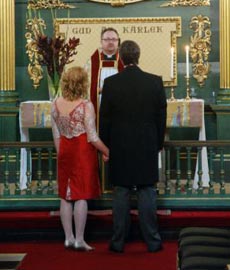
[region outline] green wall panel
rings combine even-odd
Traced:
[[[192,29],[189,28],[189,24],[192,17],[200,14],[209,17],[211,22],[211,28],[212,34],[211,38],[212,50],[209,57],[209,60],[211,64],[211,70],[205,83],[204,87],[200,88],[195,79],[191,79],[191,87],[195,88],[198,97],[209,100],[212,93],[212,91],[218,92],[219,86],[219,68],[218,64],[219,58],[219,5],[218,1],[211,1],[211,7],[160,7],[161,4],[169,2],[170,1],[161,1],[153,0],[151,1],[145,1],[134,4],[128,4],[123,7],[113,7],[108,4],[103,4],[86,1],[63,1],[73,4],[78,7],[75,9],[71,9],[69,16],[73,18],[89,18],[93,17],[97,18],[108,17],[161,17],[180,16],[182,19],[182,37],[178,38],[178,85],[175,90],[176,96],[178,93],[178,98],[185,96],[185,66],[184,68],[185,58],[184,46],[189,43],[190,37],[193,33]],[[27,100],[32,99],[36,100],[40,99],[42,100],[48,97],[46,84],[47,85],[46,79],[43,80],[38,90],[34,90],[32,83],[27,73],[28,58],[27,57],[25,48],[26,42],[25,35],[26,31],[25,27],[26,21],[26,13],[27,1],[21,1],[17,0],[16,3],[16,87],[19,93],[20,100]],[[45,19],[47,26],[47,33],[52,36],[52,22],[49,10],[41,10],[41,16]],[[57,11],[57,17],[63,18],[68,16],[67,10]]]
[[[18,111],[16,107],[14,112],[9,112],[8,109],[4,111],[2,109],[0,112],[0,141],[17,141],[19,138],[18,133],[14,131],[17,130],[18,130]]]
[[[212,95],[213,91],[217,97],[220,83],[219,80],[219,0],[213,0],[210,7],[161,7],[159,6],[170,1],[154,0],[144,1],[132,4],[128,4],[123,7],[113,7],[108,4],[104,4],[96,3],[84,0],[80,1],[62,1],[76,6],[76,9],[70,9],[69,18],[89,18],[93,17],[97,18],[112,17],[161,17],[180,16],[182,20],[182,37],[178,37],[177,44],[178,62],[177,66],[178,70],[178,84],[175,90],[175,94],[176,98],[184,98],[186,94],[185,75],[185,55],[184,46],[190,42],[190,38],[193,32],[189,27],[190,21],[193,16],[201,15],[209,17],[211,24],[211,29],[212,33],[211,40],[211,51],[209,57],[209,61],[211,65],[211,69],[204,86],[200,87],[195,79],[191,79],[190,86],[195,89],[196,97],[204,99],[206,105],[214,103]],[[25,27],[26,21],[27,1],[17,0],[15,2],[16,30],[16,89],[19,95],[19,101],[34,100],[48,100],[47,82],[45,77],[41,82],[39,88],[35,90],[27,72],[28,59],[25,48],[26,42],[25,35],[26,31]],[[206,116],[206,122],[207,138],[214,138],[216,134],[215,112],[210,111]],[[45,19],[47,26],[46,34],[52,35],[53,28],[49,10],[41,10],[41,17]],[[66,10],[61,10],[57,12],[57,18],[67,18],[68,14]],[[170,90],[168,87],[166,90],[168,96],[170,96]],[[195,132],[188,132],[189,137]],[[187,137],[187,132],[185,131],[184,137]],[[196,138],[197,132],[195,133],[193,137]]]

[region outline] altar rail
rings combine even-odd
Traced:
[[[164,153],[162,153],[162,166],[161,171],[163,176],[158,184],[158,208],[182,209],[186,208],[195,209],[229,209],[230,203],[230,141],[166,141],[164,147]],[[0,209],[8,210],[31,209],[57,209],[59,206],[59,199],[57,195],[56,170],[56,154],[53,142],[0,142]],[[27,178],[26,189],[20,190],[20,152],[21,148],[25,148],[28,156],[26,174]],[[103,194],[100,199],[92,201],[91,206],[98,209],[111,207],[112,191]],[[202,178],[203,173],[201,152],[204,147],[207,147],[209,183],[204,185]],[[195,174],[198,174],[196,186],[194,183]]]

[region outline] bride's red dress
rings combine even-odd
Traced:
[[[67,116],[62,116],[59,111],[55,102],[52,108],[52,112],[54,136],[59,136],[60,140],[58,159],[58,188],[59,196],[64,199],[67,200],[92,199],[98,197],[100,193],[99,172],[97,150],[89,141],[97,140],[98,139],[95,128],[95,114],[90,101],[84,101],[74,108],[74,110]]]

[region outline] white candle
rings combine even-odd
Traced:
[[[171,47],[171,61],[170,76],[172,80],[174,77],[174,49],[175,48]]]
[[[186,77],[189,78],[189,46],[187,46],[185,47],[186,53]]]

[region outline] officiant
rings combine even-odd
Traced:
[[[111,27],[103,28],[101,32],[101,48],[96,49],[87,63],[85,67],[89,75],[90,84],[89,91],[88,95],[94,106],[96,114],[97,120],[97,128],[98,126],[98,119],[102,87],[103,87],[104,79],[119,72],[123,69],[123,64],[119,56],[118,50],[120,43],[120,39],[117,30]]]

